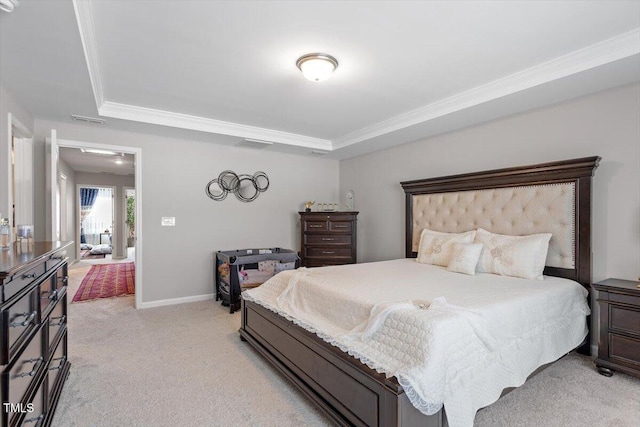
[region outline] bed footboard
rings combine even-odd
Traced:
[[[255,303],[242,300],[242,325],[239,331],[242,339],[247,341],[336,422],[345,426],[404,426],[447,427],[446,417],[443,410],[431,416],[424,415],[412,406],[401,387],[394,378],[387,378],[371,369],[354,358],[325,342],[318,337],[269,310]]]

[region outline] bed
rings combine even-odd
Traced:
[[[495,233],[521,235],[547,232],[551,235],[544,273],[547,278],[540,282],[552,292],[558,291],[570,280],[581,284],[586,296],[591,282],[591,180],[600,158],[590,157],[565,161],[401,183],[406,195],[406,259],[393,261],[392,269],[410,270],[414,267],[421,231],[425,228],[442,232],[455,233],[481,228]],[[241,338],[252,345],[340,425],[399,426],[445,426],[448,421],[444,409],[427,416],[410,402],[416,403],[415,391],[403,375],[388,377],[359,351],[323,336],[303,321],[280,313],[262,302],[248,299],[243,300]],[[330,304],[335,312],[342,310],[345,318],[356,317],[358,309],[365,312],[376,302],[384,300],[384,294],[380,300],[349,306],[337,302]],[[374,271],[380,263],[353,265],[360,277],[367,274],[380,275]],[[449,310],[464,304],[465,292],[463,287],[461,294],[450,297],[455,304],[443,303],[442,308]],[[585,339],[574,343],[582,354],[589,354],[589,333]],[[480,348],[490,340],[473,331],[468,334]],[[335,271],[335,281],[343,280],[345,267],[327,267],[323,271]],[[425,298],[425,314],[436,307],[432,297]],[[434,381],[450,378],[432,370]],[[532,355],[543,365],[551,361],[542,356]],[[458,426],[466,418],[456,415],[455,422]],[[503,303],[501,310],[518,309]],[[434,274],[444,274],[441,267],[434,269]],[[362,286],[352,277],[353,287]],[[392,310],[389,317],[403,314]],[[466,322],[470,329],[474,329],[474,322]],[[529,365],[526,376],[533,371]]]

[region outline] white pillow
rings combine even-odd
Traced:
[[[475,235],[475,242],[484,244],[476,271],[522,278],[542,280],[551,233],[545,233],[520,236],[511,236],[492,233],[480,228]]]
[[[447,266],[451,257],[452,247],[453,243],[471,243],[474,239],[476,231],[474,230],[463,233],[447,233],[434,231],[427,229],[422,229],[417,257],[417,262],[426,264],[430,264],[443,266]]]
[[[476,267],[480,257],[483,246],[481,243],[454,243],[452,246],[452,252],[450,261],[447,267],[448,271],[456,272],[471,275],[475,275]]]

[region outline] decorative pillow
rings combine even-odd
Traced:
[[[283,263],[276,263],[275,266],[275,273],[280,272],[286,270],[291,270],[295,269],[295,261],[291,262]]]
[[[90,254],[94,255],[107,254],[111,254],[112,252],[112,248],[111,246],[106,244],[101,244],[103,245],[96,245],[91,249]]]
[[[80,249],[83,250],[89,250],[93,249],[93,245],[86,243],[81,243]]]
[[[480,257],[483,246],[481,243],[453,243],[452,248],[452,252],[450,261],[447,267],[448,272],[449,271],[461,273],[469,275],[475,275],[476,267]]]
[[[476,232],[475,242],[484,244],[477,268],[477,272],[483,272],[516,277],[542,280],[551,233],[545,233],[520,236],[511,236],[492,233],[480,228]]]
[[[259,261],[258,264],[258,269],[260,272],[269,273],[274,273],[275,271],[275,266],[277,262],[276,260],[266,260],[264,261]]]
[[[447,266],[451,257],[452,245],[455,243],[472,243],[475,236],[476,231],[474,230],[463,233],[447,233],[434,231],[424,228],[421,234],[417,258],[417,262],[443,266]]]

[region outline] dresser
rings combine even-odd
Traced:
[[[595,362],[599,373],[606,376],[611,376],[617,370],[640,378],[640,290],[638,286],[640,282],[616,279],[608,279],[592,285],[598,292],[598,301],[600,312],[598,350],[598,356]]]
[[[70,366],[67,350],[67,262],[72,242],[37,242],[27,246],[14,245],[10,249],[0,251],[0,314],[2,321],[2,333],[0,337],[0,359],[1,379],[0,396],[2,403],[1,426],[47,426],[51,424],[63,385],[68,375]]]
[[[332,265],[352,264],[357,262],[356,248],[357,244],[357,218],[358,212],[299,212],[301,228],[301,265],[307,267],[316,267]]]

